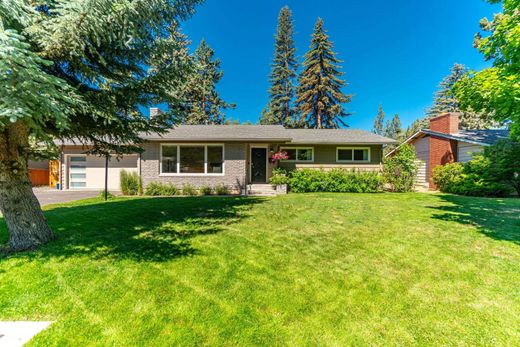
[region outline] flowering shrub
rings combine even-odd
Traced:
[[[276,163],[276,162],[281,160],[285,160],[289,159],[287,152],[283,151],[278,151],[280,152],[276,152],[271,155],[270,160],[271,163]]]

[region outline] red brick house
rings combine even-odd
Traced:
[[[432,174],[433,170],[436,166],[454,162],[466,162],[471,160],[473,153],[477,153],[482,151],[484,147],[489,146],[495,143],[501,138],[507,138],[509,134],[508,130],[498,130],[494,129],[486,130],[463,130],[459,129],[459,115],[456,113],[446,113],[431,119],[429,129],[424,129],[420,130],[409,138],[402,144],[407,143],[411,144],[415,147],[419,169],[416,181],[417,186],[433,189],[436,189],[435,185],[432,181]],[[386,155],[389,156],[396,151],[394,150]]]

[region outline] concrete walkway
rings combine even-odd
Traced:
[[[99,196],[100,191],[62,191],[51,189],[34,188],[34,192],[41,205],[43,206],[51,204],[55,204],[68,202],[91,198]]]
[[[0,346],[5,347],[21,347],[29,341],[32,337],[48,327],[52,322],[37,322],[24,321],[20,322],[0,322]]]

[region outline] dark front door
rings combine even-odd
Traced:
[[[251,179],[252,183],[266,183],[266,173],[267,149],[265,148],[251,148]]]

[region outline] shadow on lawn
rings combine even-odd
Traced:
[[[520,199],[514,198],[497,199],[487,198],[480,198],[451,195],[439,195],[440,199],[451,204],[449,205],[431,207],[434,209],[443,211],[444,213],[433,215],[434,218],[446,221],[452,221],[476,226],[480,232],[493,239],[510,241],[520,245]]]
[[[116,199],[107,203],[102,202],[75,206],[54,208],[45,212],[49,223],[59,238],[36,251],[11,255],[15,257],[38,258],[55,258],[86,255],[93,259],[100,258],[129,259],[140,261],[149,261],[160,262],[179,257],[193,255],[196,251],[191,244],[190,239],[196,236],[218,233],[227,225],[235,223],[247,217],[251,206],[264,200],[256,198],[233,197],[189,198]]]

